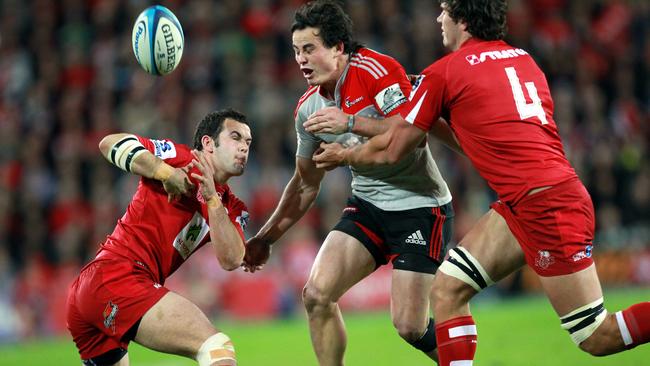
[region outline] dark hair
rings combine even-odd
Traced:
[[[223,126],[225,119],[232,119],[238,122],[248,125],[248,122],[246,116],[236,110],[228,108],[212,112],[206,115],[198,124],[193,139],[193,147],[201,152],[202,146],[201,140],[204,135],[208,135],[214,139],[216,145],[218,146],[218,136],[223,129]]]
[[[302,30],[309,27],[315,28],[319,30],[319,35],[326,47],[331,48],[342,42],[344,47],[344,52],[349,54],[355,51],[363,45],[353,40],[353,25],[351,19],[343,10],[339,4],[329,0],[316,0],[303,5],[296,11],[291,28],[292,33],[297,30]]]
[[[449,14],[452,19],[457,22],[464,22],[467,26],[467,31],[474,37],[484,40],[499,40],[505,37],[507,30],[506,18],[507,8],[507,0],[440,0],[441,4],[444,3]]]

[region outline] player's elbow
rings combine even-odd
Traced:
[[[107,135],[100,141],[98,147],[102,154],[105,155],[109,152],[112,147],[114,141],[114,135]]]
[[[222,268],[227,271],[231,271],[235,270],[240,267],[243,262],[244,254],[245,252],[243,242],[241,245],[241,250],[238,248],[230,252],[221,254],[217,256],[219,263]]]

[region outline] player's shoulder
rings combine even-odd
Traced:
[[[350,66],[352,69],[357,70],[360,74],[369,76],[375,79],[379,79],[390,74],[395,68],[403,68],[399,62],[390,56],[368,48],[363,47],[352,53],[350,60]]]
[[[297,117],[298,113],[301,109],[308,108],[309,104],[309,100],[313,98],[317,98],[319,95],[318,91],[320,87],[318,86],[310,86],[304,94],[299,98],[298,102],[294,111],[294,119]]]

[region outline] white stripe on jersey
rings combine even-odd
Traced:
[[[424,93],[415,106],[409,113],[406,117],[405,120],[411,124],[415,123],[414,122],[415,117],[417,116],[428,91],[428,90],[424,92]]]
[[[354,55],[358,57],[362,60],[370,62],[375,64],[383,73],[388,74],[387,70],[384,68],[382,64],[375,59],[371,57],[367,56],[364,56],[360,54],[359,54]]]
[[[351,62],[354,63],[358,64],[362,64],[372,69],[378,76],[378,77],[382,77],[388,75],[386,69],[375,61],[374,63],[370,60],[367,58],[365,58],[360,55],[356,55],[351,58]]]
[[[380,77],[378,74],[369,67],[368,66],[359,64],[355,62],[350,62],[350,66],[352,66],[360,68],[367,71],[369,73],[375,78],[373,79],[379,79]]]

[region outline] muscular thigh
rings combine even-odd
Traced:
[[[489,276],[492,281],[496,282],[522,267],[525,263],[524,254],[516,239],[510,230],[504,218],[491,208],[463,238],[458,245],[468,250],[471,254],[481,265]]]
[[[169,292],[147,311],[142,318],[135,337],[137,343],[154,350],[181,355],[188,357],[194,357],[201,345],[207,338],[216,333],[216,329],[200,309],[189,300],[173,292]]]
[[[397,319],[410,322],[416,324],[426,324],[429,314],[429,302],[434,276],[433,274],[413,272],[395,269],[392,274],[391,299],[391,311],[393,319]]]
[[[359,240],[344,232],[333,230],[328,235],[320,249],[313,265],[308,282],[308,286],[317,289],[319,293],[327,297],[332,301],[336,301],[351,287],[374,271],[376,267],[375,259]]]

